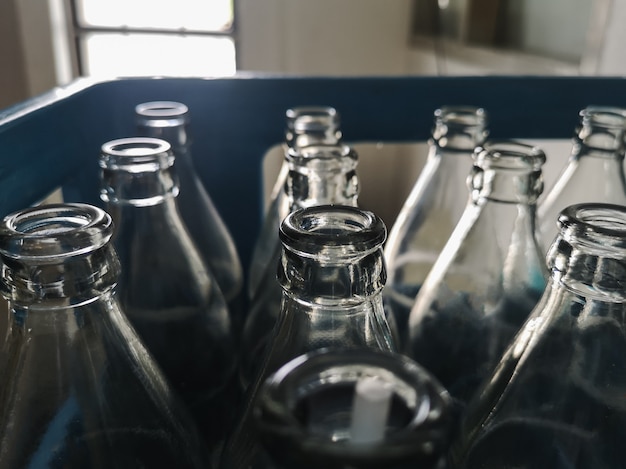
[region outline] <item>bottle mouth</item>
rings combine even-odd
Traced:
[[[354,463],[375,460],[380,463],[433,457],[441,451],[447,441],[452,422],[450,398],[446,390],[428,372],[406,356],[369,349],[332,350],[322,349],[291,360],[266,380],[257,398],[254,415],[269,448],[279,458],[305,458],[309,457]],[[354,419],[361,420],[354,409],[359,397],[358,387],[365,380],[375,381],[387,389],[388,411],[375,425],[382,425],[380,436],[376,441],[366,442],[354,439],[355,434]],[[372,393],[370,412],[376,413],[376,393]],[[301,454],[293,455],[281,450],[287,444]]]
[[[365,254],[381,247],[386,238],[387,232],[384,222],[373,213],[355,207],[340,205],[320,205],[297,210],[289,214],[283,221],[280,228],[280,238],[285,248],[295,252],[305,257],[322,256],[327,252],[330,259],[338,253],[346,255]]]
[[[617,248],[626,249],[626,206],[601,203],[588,203],[584,204],[577,204],[566,207],[559,216],[557,222],[561,237],[569,241],[578,240],[593,244],[596,249]],[[626,257],[626,252],[622,252],[619,256]]]
[[[26,260],[40,260],[62,258],[80,255],[95,251],[109,242],[113,232],[113,226],[111,218],[105,211],[97,207],[86,204],[76,203],[46,205],[25,209],[6,216],[0,228],[0,253],[7,258]]]
[[[153,125],[172,125],[171,120],[179,119],[186,123],[189,115],[189,108],[184,104],[179,102],[169,101],[152,101],[139,104],[135,107],[135,112],[137,116],[153,123]]]
[[[174,162],[174,156],[171,149],[171,145],[165,140],[149,137],[133,137],[113,140],[102,145],[101,150],[101,156],[99,162],[101,167],[111,170],[130,170],[135,172],[148,171],[153,171],[172,166]]]
[[[583,124],[600,127],[611,128],[621,130],[626,129],[626,109],[609,106],[594,106],[588,106],[584,109],[580,111],[579,115]]]
[[[539,148],[535,146],[512,140],[504,140],[500,141],[488,141],[474,149],[474,164],[480,167],[484,170],[493,169],[497,169],[528,172],[540,171],[546,160],[545,153]]]
[[[325,131],[326,129],[338,127],[340,120],[340,116],[336,109],[330,106],[301,106],[292,108],[286,111],[287,128],[296,132],[303,132],[312,131],[314,132]]]
[[[485,141],[488,135],[487,124],[488,122],[487,113],[483,108],[470,106],[444,106],[434,111],[435,122],[435,126],[432,132],[432,136],[434,141],[438,147],[447,151],[471,152]]]

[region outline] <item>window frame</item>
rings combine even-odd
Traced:
[[[228,29],[217,31],[205,31],[181,28],[177,29],[132,27],[124,26],[116,27],[83,25],[80,21],[79,16],[79,8],[77,4],[78,0],[67,0],[71,26],[72,30],[75,61],[76,69],[79,76],[86,76],[85,69],[84,53],[81,42],[82,38],[91,33],[98,33],[105,34],[109,33],[130,35],[135,34],[151,34],[178,37],[193,36],[216,37],[224,37],[229,38],[233,41],[235,52],[235,70],[239,70],[238,38],[237,17],[237,12],[238,0],[231,0],[233,11],[233,16],[231,24]]]

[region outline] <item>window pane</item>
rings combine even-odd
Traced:
[[[123,26],[140,28],[183,29],[203,31],[216,31],[227,30],[231,27],[233,18],[232,0],[76,0],[78,19],[81,25],[90,26],[119,27]]]
[[[209,36],[186,36],[143,34],[91,33],[84,35],[81,40],[84,75],[101,77],[124,76],[152,76],[156,75],[175,76],[229,76],[234,74],[236,69],[234,41],[230,38]]]

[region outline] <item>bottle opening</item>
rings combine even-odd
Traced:
[[[322,131],[339,126],[339,115],[335,108],[328,106],[302,106],[301,107],[289,108],[286,112],[287,125],[288,129],[292,129],[298,132],[313,131]]]
[[[0,227],[0,254],[12,258],[36,258],[61,257],[76,255],[94,251],[108,242],[112,234],[112,224],[111,217],[102,209],[86,204],[66,204],[45,205],[22,210],[7,216]]]
[[[313,254],[318,253],[325,249],[336,247],[344,248],[346,253],[351,252],[364,252],[381,247],[386,237],[386,228],[382,220],[371,212],[359,209],[355,207],[338,205],[323,205],[300,209],[289,214],[281,224],[280,233],[281,240],[286,247],[301,252]]]
[[[587,204],[579,204],[570,206],[563,210],[558,220],[559,226],[562,230],[572,226],[577,226],[579,232],[588,233],[596,233],[619,238],[626,242],[626,206],[610,204],[589,203]]]
[[[276,449],[281,449],[280,440],[289,439],[306,455],[329,454],[341,458],[377,457],[388,463],[397,459],[407,458],[419,464],[419,456],[430,450],[434,452],[446,441],[450,427],[450,402],[447,394],[428,372],[404,356],[367,349],[330,350],[323,349],[300,357],[289,362],[268,378],[260,393],[255,412],[257,421],[270,440],[276,438]],[[438,431],[421,432],[422,428]]]
[[[588,106],[580,112],[581,119],[583,124],[594,126],[610,128],[621,130],[626,129],[626,109],[604,106]]]
[[[174,162],[174,156],[169,143],[164,140],[150,137],[130,137],[110,141],[104,144],[101,150],[100,167],[112,170],[121,169],[128,170],[133,172],[154,171],[172,166]],[[132,170],[132,165],[137,167]],[[136,166],[142,164],[148,166]]]
[[[475,164],[484,169],[502,169],[534,171],[540,170],[546,161],[545,153],[537,147],[512,140],[506,141],[488,141],[483,145],[475,149],[474,154]]]
[[[155,101],[138,104],[135,108],[136,115],[153,118],[171,118],[185,116],[189,110],[185,104],[171,101]]]

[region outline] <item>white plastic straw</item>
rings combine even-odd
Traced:
[[[356,385],[351,418],[351,424],[350,433],[352,442],[360,444],[369,443],[373,443],[381,441],[384,437],[393,392],[389,384],[374,377],[366,377],[359,380]]]

